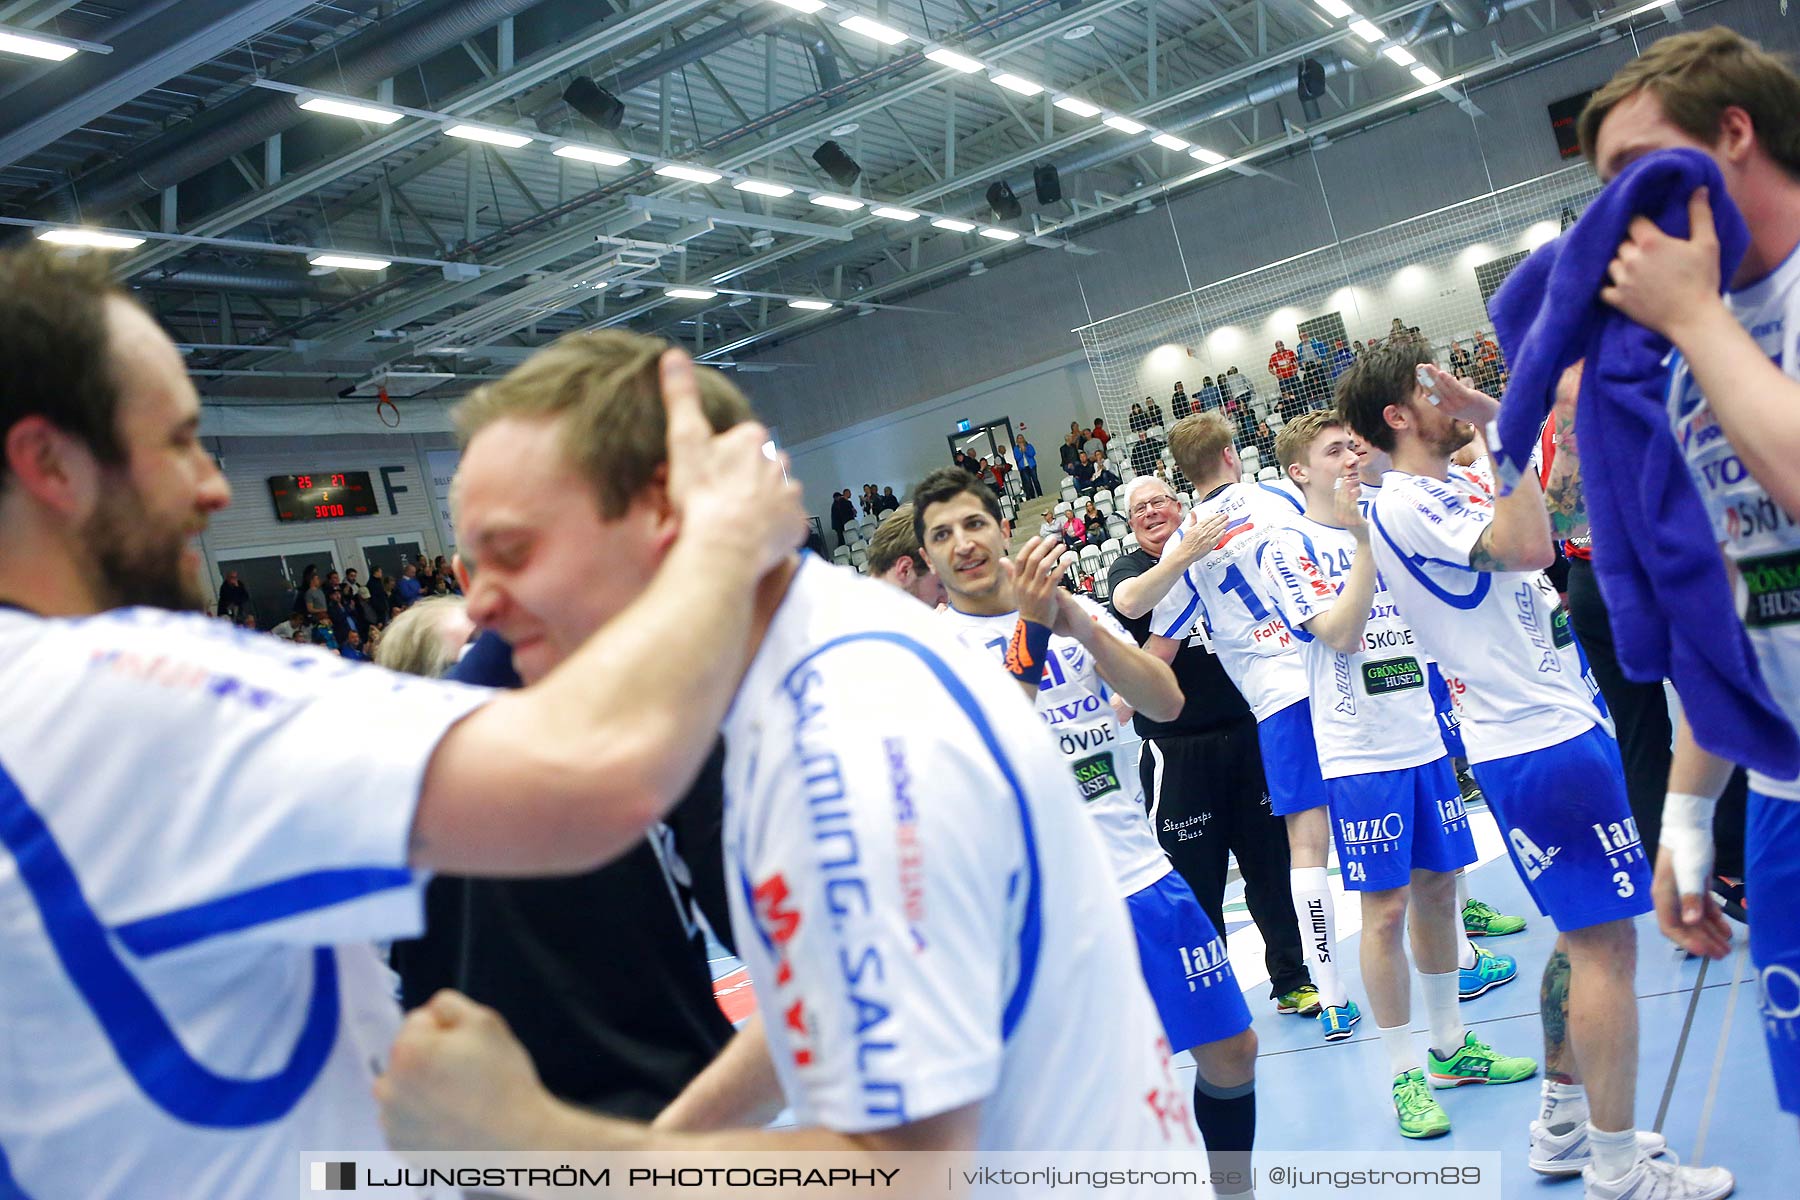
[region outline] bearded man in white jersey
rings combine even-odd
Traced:
[[[1547,1091],[1541,1117],[1532,1128],[1533,1160],[1588,1154],[1583,1174],[1590,1200],[1660,1197],[1720,1200],[1735,1184],[1723,1168],[1680,1167],[1652,1157],[1634,1129],[1637,1041],[1635,917],[1650,910],[1649,872],[1629,809],[1617,746],[1603,728],[1581,675],[1557,647],[1555,613],[1535,578],[1554,558],[1551,522],[1535,472],[1497,501],[1476,481],[1453,470],[1450,457],[1498,413],[1498,403],[1434,366],[1427,350],[1410,344],[1373,351],[1344,374],[1337,387],[1338,409],[1355,433],[1392,459],[1371,514],[1376,567],[1424,649],[1462,684],[1463,736],[1474,773],[1506,836],[1515,866],[1538,907],[1559,929],[1557,951],[1569,960],[1569,1035],[1579,1074]],[[1546,994],[1545,1021],[1561,1011]]]
[[[1107,850],[1119,894],[1131,915],[1142,971],[1172,1047],[1192,1050],[1198,1067],[1193,1096],[1195,1114],[1215,1164],[1215,1180],[1235,1175],[1247,1191],[1255,1125],[1254,1066],[1257,1045],[1250,1015],[1226,954],[1224,941],[1168,858],[1150,826],[1133,751],[1121,753],[1121,729],[1111,698],[1161,721],[1178,714],[1184,701],[1170,666],[1141,649],[1103,608],[1056,586],[1074,560],[1057,538],[1031,539],[1011,561],[1001,534],[999,503],[991,490],[967,472],[951,467],[930,473],[912,491],[916,535],[933,571],[949,594],[948,621],[968,647],[993,656],[1016,679],[1049,729]]]
[[[1795,727],[1800,728],[1800,425],[1800,79],[1788,64],[1730,30],[1719,28],[1662,39],[1594,94],[1579,121],[1583,147],[1603,178],[1611,178],[1640,154],[1682,146],[1710,154],[1749,228],[1750,246],[1722,301],[1717,242],[1707,197],[1692,200],[1692,239],[1672,239],[1641,218],[1617,253],[1604,299],[1676,346],[1668,414],[1727,561],[1747,597],[1742,619],[1767,689]],[[1800,1115],[1800,783],[1752,773],[1746,834],[1746,891],[1757,907],[1749,947],[1759,974],[1765,1030],[1782,1110]],[[1731,936],[1711,892],[1714,809],[1732,766],[1700,748],[1682,721],[1670,769],[1655,883],[1658,918],[1664,931],[1697,953],[1723,958]]]
[[[1466,942],[1456,904],[1456,871],[1476,860],[1474,840],[1454,772],[1443,747],[1416,640],[1374,567],[1349,431],[1335,414],[1315,410],[1285,425],[1276,446],[1281,467],[1305,497],[1306,511],[1289,526],[1272,532],[1258,550],[1258,564],[1281,614],[1297,640],[1309,681],[1311,718],[1346,887],[1362,897],[1362,975],[1388,1058],[1394,1105],[1402,1136],[1427,1139],[1449,1133],[1451,1121],[1427,1089],[1518,1082],[1536,1073],[1536,1062],[1500,1055],[1464,1026],[1459,1014],[1459,951]],[[1425,1059],[1412,1046],[1409,972],[1404,942],[1409,927],[1431,1032]]]
[[[1151,590],[1151,636],[1145,648],[1168,662],[1186,639],[1198,636],[1208,640],[1255,716],[1272,811],[1285,819],[1290,849],[1292,891],[1317,997],[1312,1001],[1325,1040],[1347,1040],[1362,1014],[1348,995],[1337,968],[1336,921],[1326,869],[1331,833],[1324,784],[1320,774],[1307,701],[1307,680],[1289,632],[1274,606],[1254,561],[1255,550],[1270,533],[1299,515],[1299,504],[1287,491],[1244,481],[1229,422],[1215,411],[1182,418],[1170,431],[1169,444],[1179,470],[1194,482],[1196,519],[1227,518],[1226,530],[1197,553],[1187,543],[1187,526],[1172,536],[1163,557],[1179,567],[1164,591]]]
[[[1137,983],[1133,938],[1103,853],[1052,742],[1014,682],[962,646],[939,618],[895,589],[805,556],[783,562],[756,591],[746,643],[752,661],[725,717],[725,840],[734,932],[766,1019],[748,1026],[651,1127],[586,1114],[548,1096],[516,1041],[492,1013],[450,992],[409,1017],[378,1091],[394,1145],[427,1149],[822,1149],[854,1152],[1037,1147],[1199,1150],[1199,1137],[1148,992]],[[554,669],[559,648],[631,602],[682,530],[666,501],[656,366],[661,340],[608,330],[565,338],[466,400],[457,415],[466,446],[453,492],[470,615],[511,643],[524,678]],[[701,374],[710,425],[725,429],[748,419],[748,403],[721,375]],[[565,600],[572,559],[602,573],[584,607],[571,611]],[[785,1102],[798,1128],[760,1128]],[[532,487],[520,486],[518,462],[534,463]]]
[[[418,935],[429,873],[507,875],[585,872],[626,851],[684,793],[709,749],[686,722],[717,720],[744,665],[749,599],[757,580],[800,541],[799,502],[753,428],[715,439],[699,417],[670,423],[671,497],[695,521],[668,550],[666,571],[609,631],[565,646],[566,667],[512,693],[411,679],[200,617],[197,537],[231,492],[200,436],[201,402],[170,339],[97,260],[36,244],[0,255],[0,924],[0,1196],[188,1195],[253,1200],[291,1193],[298,1154],[326,1147],[358,1152],[372,1168],[386,1152],[369,1090],[400,1021],[393,980],[374,944]],[[562,591],[579,603],[589,578],[562,574]]]

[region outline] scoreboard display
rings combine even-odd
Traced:
[[[368,471],[352,472],[327,472],[269,477],[269,484],[278,520],[284,523],[379,515],[379,510]]]

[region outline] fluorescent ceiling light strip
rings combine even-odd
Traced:
[[[963,233],[971,232],[977,228],[976,223],[958,219],[946,217],[935,218],[931,223],[934,227],[952,232]]]
[[[1341,19],[1353,15],[1354,10],[1348,5],[1339,0],[1314,0],[1317,6],[1333,19]]]
[[[309,262],[315,266],[341,269],[377,271],[387,269],[392,263],[388,260],[359,256],[331,254],[321,254],[309,258]]]
[[[468,124],[456,124],[445,130],[448,136],[511,148],[519,148],[529,144],[536,139],[528,135]]]
[[[796,309],[811,311],[821,311],[828,310],[834,307],[832,303],[824,300],[804,299],[789,300],[789,307]]]
[[[975,73],[985,69],[985,65],[977,60],[945,47],[940,47],[928,52],[926,56],[929,60],[963,73]]]
[[[1089,118],[1099,115],[1101,109],[1097,106],[1073,96],[1065,96],[1054,101],[1055,107],[1079,117]]]
[[[386,125],[399,121],[404,114],[395,110],[322,96],[312,96],[300,102],[299,107],[305,110]]]
[[[1228,161],[1227,156],[1203,147],[1199,147],[1189,151],[1190,157],[1210,165],[1216,165]]]
[[[915,211],[892,206],[881,206],[871,210],[871,215],[901,222],[908,222],[918,219],[922,214]]]
[[[1045,90],[1043,86],[1033,81],[1010,73],[1003,72],[991,76],[991,83],[1024,96],[1036,96]]]
[[[753,194],[772,197],[783,197],[792,195],[795,189],[785,185],[753,179],[744,179],[733,184],[734,189]]]
[[[1390,46],[1383,50],[1383,55],[1400,66],[1411,66],[1417,62],[1416,57],[1403,47],[1397,46]]]
[[[1166,133],[1158,135],[1152,139],[1154,144],[1176,152],[1188,149],[1192,144],[1183,139]]]
[[[717,297],[719,293],[715,290],[703,288],[671,287],[664,292],[669,298],[695,300],[709,300]]]
[[[816,13],[825,7],[823,0],[776,0],[776,2],[800,12],[808,14]]]
[[[0,51],[51,61],[64,61],[78,52],[78,47],[30,35],[8,31],[0,31]]]
[[[981,236],[998,241],[1007,241],[1018,240],[1022,235],[1014,230],[990,227],[979,230]]]
[[[816,194],[809,197],[810,203],[821,206],[846,211],[857,211],[867,206],[865,201],[828,194]]]
[[[611,151],[579,145],[567,144],[553,149],[553,154],[560,157],[607,166],[622,166],[632,161],[629,156]]]
[[[909,34],[859,15],[854,15],[839,22],[840,27],[886,45],[896,45],[909,40]]]
[[[1138,134],[1143,132],[1147,127],[1140,123],[1123,116],[1113,115],[1104,119],[1103,123],[1109,127],[1127,134]]]
[[[144,244],[145,238],[80,228],[53,228],[40,230],[36,238],[55,244],[81,246],[106,249],[131,249]]]
[[[1385,36],[1380,29],[1365,19],[1359,19],[1351,23],[1350,29],[1364,41],[1372,44],[1384,40]]]
[[[655,175],[679,179],[700,184],[708,184],[716,182],[722,178],[721,173],[676,163],[666,163],[655,168]]]
[[[1432,69],[1426,66],[1420,65],[1412,68],[1411,75],[1421,83],[1428,85],[1436,85],[1442,82],[1442,77]]]

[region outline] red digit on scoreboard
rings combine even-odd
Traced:
[[[311,475],[302,475],[296,477],[296,483],[299,488],[303,490],[310,489],[313,485]]]

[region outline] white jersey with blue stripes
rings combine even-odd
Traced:
[[[980,1148],[1198,1149],[1186,1085],[1175,1082],[1165,1039],[1138,967],[1135,941],[1102,847],[1062,757],[1015,682],[916,600],[806,555],[759,648],[726,721],[726,851],[734,932],[764,1012],[771,1057],[797,1121],[845,1132],[881,1130],[979,1102]]]
[[[1568,652],[1574,636],[1540,583],[1542,572],[1475,572],[1469,565],[1470,552],[1493,517],[1493,500],[1479,481],[1454,471],[1441,480],[1389,470],[1373,506],[1371,544],[1384,582],[1423,647],[1442,667],[1462,711],[1461,730],[1470,761],[1478,763],[1544,748],[1574,738],[1600,721],[1575,656]]]
[[[1170,639],[1204,636],[1260,722],[1308,696],[1307,676],[1292,635],[1275,606],[1273,596],[1257,565],[1256,551],[1270,533],[1297,520],[1302,509],[1289,493],[1264,484],[1240,483],[1225,486],[1193,506],[1202,522],[1216,512],[1224,513],[1229,523],[1217,544],[1195,561],[1156,606],[1150,620],[1151,632]],[[1177,545],[1184,532],[1178,529],[1168,546]]]
[[[1091,653],[1073,637],[1051,636],[1035,705],[1069,768],[1089,814],[1101,834],[1122,897],[1131,896],[1161,879],[1173,868],[1149,822],[1138,766],[1139,740],[1125,738]],[[992,657],[1003,665],[1007,646],[1019,617],[1016,611],[994,616],[963,613],[951,606],[943,614],[965,644]],[[1073,597],[1075,604],[1108,635],[1135,650],[1135,642],[1111,614],[1085,597]]]
[[[1752,476],[1728,440],[1683,358],[1676,354],[1669,395],[1669,418],[1724,552],[1739,576],[1738,597],[1744,625],[1768,691],[1795,727],[1800,730],[1800,518],[1784,510]],[[1790,379],[1800,379],[1800,251],[1795,252],[1765,279],[1727,295],[1727,305],[1759,346]],[[1800,801],[1800,777],[1783,781],[1752,771],[1749,785],[1765,795]]]
[[[1272,533],[1259,552],[1259,565],[1277,606],[1298,641],[1309,680],[1312,722],[1322,777],[1328,779],[1422,766],[1445,754],[1428,685],[1428,658],[1379,576],[1358,650],[1342,654],[1305,631],[1305,624],[1333,609],[1359,552],[1355,537],[1346,529],[1321,524],[1303,516],[1291,526]]]
[[[0,611],[0,978],[0,1196],[176,1195],[255,1199],[292,1194],[302,1151],[357,1150],[359,1167],[399,1167],[386,1157],[370,1086],[400,1024],[393,979],[371,944],[421,932],[423,878],[408,869],[408,841],[426,763],[447,727],[489,696],[484,690],[399,676],[197,616],[134,608],[74,621]]]

